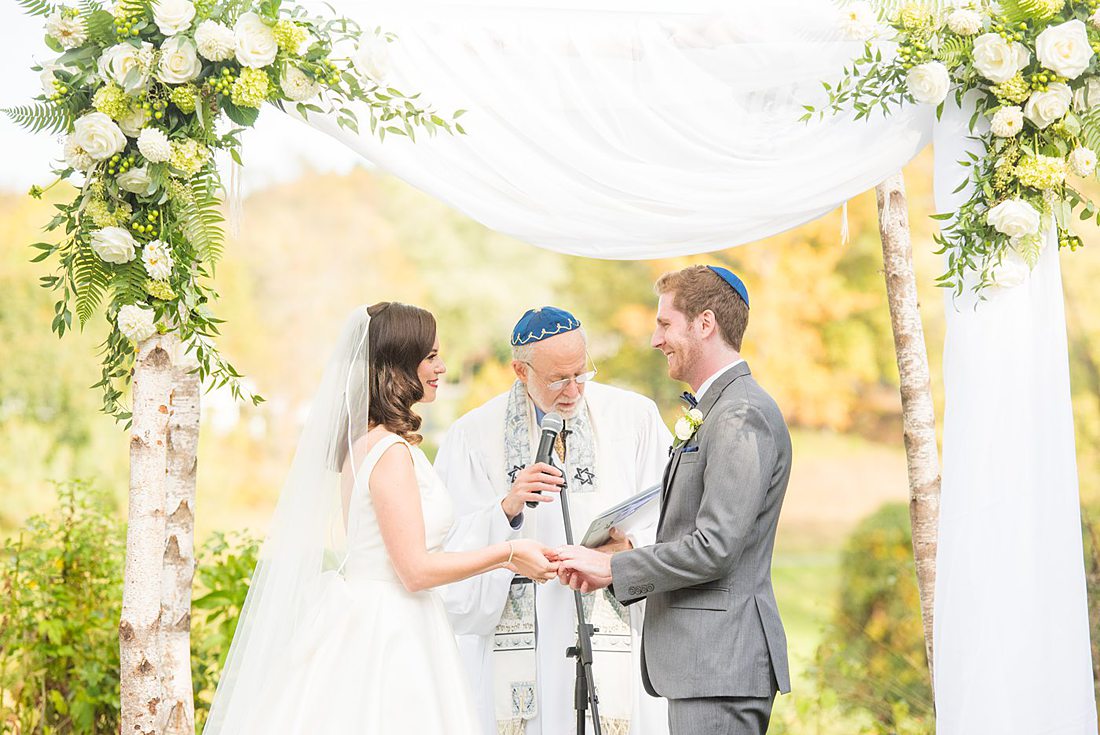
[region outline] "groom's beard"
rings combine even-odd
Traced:
[[[686,340],[682,343],[673,345],[673,354],[668,366],[670,378],[678,381],[690,383],[696,365],[699,364],[702,348],[700,344],[693,341]]]

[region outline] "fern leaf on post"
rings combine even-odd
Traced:
[[[224,245],[224,219],[220,207],[221,183],[216,170],[211,169],[197,176],[189,182],[190,199],[183,208],[183,230],[187,239],[203,261],[214,264],[221,258]]]
[[[64,108],[51,103],[37,102],[33,104],[11,108],[6,108],[2,110],[12,121],[34,133],[42,132],[59,133],[66,132],[71,128],[72,122],[71,114]]]
[[[76,312],[82,328],[92,317],[101,303],[110,282],[110,277],[103,263],[85,240],[77,244],[74,266],[74,279],[76,303]]]

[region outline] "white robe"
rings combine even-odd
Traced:
[[[505,471],[504,425],[509,395],[505,392],[463,416],[447,431],[434,464],[452,496],[457,521],[444,547],[451,550],[469,549],[517,538],[533,538],[551,547],[565,544],[564,525],[558,501],[525,510],[522,526],[514,531],[499,503],[511,487]],[[607,508],[661,481],[672,438],[652,400],[630,391],[590,382],[584,390],[596,443],[598,489],[594,492],[568,494],[574,540],[579,543],[592,519]],[[486,735],[497,735],[492,654],[494,636],[506,602],[513,574],[507,570],[497,570],[440,589],[455,631]],[[564,656],[565,648],[575,644],[576,620],[572,590],[550,581],[537,589],[538,646],[536,655],[538,714],[527,723],[527,735],[563,735],[576,732],[573,696],[575,661]],[[599,653],[594,666],[603,705],[606,698],[629,702],[630,735],[667,735],[666,701],[648,696],[641,683],[640,660],[643,602],[629,607],[632,647],[630,680],[624,683],[605,676],[600,684]],[[656,504],[651,504],[651,512],[627,534],[635,547],[654,543],[657,518]],[[531,458],[537,449],[538,427],[531,425]],[[603,717],[613,714],[601,707]]]

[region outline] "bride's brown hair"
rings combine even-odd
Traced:
[[[415,446],[424,439],[418,432],[422,419],[412,411],[412,405],[423,398],[425,391],[418,375],[419,364],[433,351],[437,330],[437,324],[434,316],[428,311],[415,306],[394,302],[380,302],[367,308],[371,319],[369,325],[369,359],[370,363],[369,424],[383,426]]]

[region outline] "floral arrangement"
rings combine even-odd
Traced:
[[[200,377],[260,402],[240,386],[240,375],[220,354],[212,341],[221,322],[209,311],[216,294],[209,284],[224,244],[221,180],[214,154],[222,151],[241,164],[239,132],[255,123],[264,102],[284,108],[292,104],[303,117],[313,113],[333,115],[339,125],[358,133],[359,119],[351,105],[368,109],[370,130],[384,139],[387,133],[414,137],[415,130],[463,132],[455,117],[445,119],[384,81],[386,47],[393,37],[378,30],[364,31],[349,19],[314,17],[299,7],[277,0],[123,0],[108,9],[90,0],[75,6],[55,5],[45,0],[16,0],[28,12],[45,18],[46,45],[59,55],[51,62],[32,67],[41,74],[43,92],[33,104],[5,110],[10,118],[33,131],[63,134],[63,162],[54,168],[55,183],[30,190],[34,197],[65,180],[78,190],[71,202],[60,205],[45,229],[59,234],[58,241],[36,243],[36,261],[57,260],[56,274],[41,278],[42,286],[58,293],[52,328],[60,337],[72,327],[74,311],[81,327],[102,309],[112,328],[102,348],[103,410],[123,421],[130,417],[121,400],[138,344],[154,334],[175,331],[197,360]]]
[[[676,449],[682,446],[693,437],[701,426],[704,418],[702,412],[697,408],[690,408],[684,407],[683,415],[677,419],[674,425],[674,432],[675,440],[672,449]]]
[[[853,109],[858,120],[912,102],[936,106],[938,116],[950,94],[960,106],[964,95],[972,93],[976,108],[969,122],[970,133],[981,142],[985,154],[960,162],[969,169],[967,181],[972,195],[957,211],[935,215],[945,223],[936,240],[949,265],[939,281],[959,293],[967,282],[978,292],[989,286],[1007,287],[1021,283],[1038,259],[1050,228],[1056,228],[1059,246],[1076,250],[1083,243],[1069,228],[1075,209],[1083,221],[1094,217],[1100,225],[1100,208],[1078,188],[1078,182],[1095,177],[1100,143],[1100,0],[1003,0],[997,3],[982,0],[966,5],[932,2],[884,3],[853,2],[841,7],[841,30],[849,39],[866,41],[864,51],[834,84],[824,84],[830,101],[825,109],[808,106],[804,118]]]

